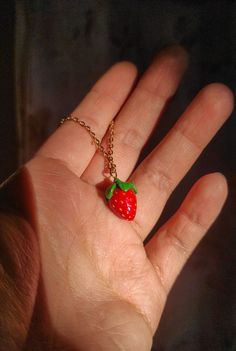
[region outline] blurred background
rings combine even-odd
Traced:
[[[152,138],[143,150],[140,160],[159,142],[200,88],[209,83],[217,81],[227,84],[234,92],[236,85],[236,1],[118,0],[49,0],[22,0],[1,2],[0,23],[0,97],[1,107],[0,148],[0,181],[4,180],[21,164],[30,158],[45,139],[57,126],[60,119],[72,111],[95,81],[114,63],[120,60],[129,60],[135,63],[141,74],[148,66],[156,52],[169,44],[182,44],[190,53],[190,65],[178,92],[171,101]],[[197,248],[178,278],[171,292],[157,333],[154,340],[153,351],[236,351],[236,166],[236,117],[234,112],[231,118],[218,133],[172,196],[157,226],[158,227],[173,213],[195,180],[207,172],[219,171],[224,173],[229,183],[229,196],[223,212],[204,239]]]

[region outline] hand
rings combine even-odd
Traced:
[[[175,92],[187,65],[187,56],[183,49],[176,47],[163,50],[136,84],[137,73],[133,64],[126,62],[115,64],[102,76],[73,113],[88,124],[99,139],[104,138],[110,121],[117,115],[115,125],[114,156],[119,178],[123,180],[132,179],[138,190],[138,208],[135,220],[130,222],[117,218],[108,208],[104,199],[104,190],[107,185],[104,181],[104,158],[95,148],[87,131],[73,122],[65,122],[46,142],[32,160],[28,162],[22,172],[25,183],[30,183],[30,196],[27,201],[30,209],[29,221],[40,245],[33,244],[34,259],[39,251],[40,263],[40,274],[35,311],[29,330],[26,349],[56,350],[61,348],[71,350],[150,350],[153,336],[157,327],[169,292],[177,276],[191,253],[218,215],[227,195],[226,181],[222,175],[217,173],[206,175],[197,181],[176,213],[162,226],[144,248],[143,242],[157,221],[170,195],[232,111],[233,102],[232,93],[223,84],[211,84],[202,89],[163,140],[134,171],[140,152],[154,128],[168,100]],[[36,263],[30,263],[35,268]]]

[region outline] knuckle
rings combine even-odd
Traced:
[[[190,127],[188,126],[181,125],[179,126],[174,126],[173,129],[177,135],[178,134],[187,144],[189,144],[192,149],[197,151],[198,153],[202,152],[203,146],[193,137],[195,136],[191,136],[191,134],[188,129]]]
[[[168,246],[173,247],[183,256],[187,259],[188,258],[190,253],[188,248],[184,241],[180,239],[180,237],[173,229],[167,228],[165,234],[165,240],[168,244]]]
[[[121,144],[122,144],[125,146],[129,146],[129,148],[131,148],[135,150],[139,150],[142,146],[144,142],[144,138],[141,134],[137,129],[131,128],[133,129],[123,130],[117,134],[117,138]]]
[[[197,211],[190,213],[185,209],[184,208],[180,208],[179,210],[179,214],[183,217],[184,217],[185,221],[187,221],[190,225],[191,226],[197,227],[204,232],[208,230],[207,229],[203,224],[202,214]]]
[[[101,90],[95,86],[90,90],[90,93],[94,95],[95,99],[96,102],[97,100],[97,104],[101,104],[99,103],[109,100],[109,103],[114,103],[116,104],[120,102],[118,98],[114,95],[110,93],[108,92],[110,91]]]
[[[158,191],[166,193],[168,195],[172,192],[174,187],[174,183],[170,176],[166,173],[160,169],[158,169],[151,167],[145,167],[145,165],[143,165],[142,169],[142,173],[147,183],[158,190]]]

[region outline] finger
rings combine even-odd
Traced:
[[[134,65],[128,62],[120,62],[111,67],[97,82],[75,110],[73,111],[72,115],[78,117],[91,127],[91,130],[95,132],[96,136],[100,139],[103,137],[110,122],[118,112],[131,90],[136,77],[137,71]],[[60,160],[66,164],[73,172],[80,176],[89,163],[96,150],[95,146],[91,142],[91,136],[84,128],[72,121],[67,121],[59,128],[53,134],[40,149],[37,155],[48,157]]]
[[[134,173],[132,179],[136,185],[139,192],[138,201],[138,208],[135,221],[133,225],[140,235],[145,238],[156,222],[167,200],[174,189],[196,160],[209,142],[231,113],[233,105],[233,97],[231,91],[224,85],[215,83],[208,86],[201,90],[178,121],[162,141],[144,161],[140,165]]]
[[[144,74],[131,95],[116,118],[115,128],[114,151],[114,157],[119,178],[124,179],[128,177],[136,163],[142,148],[146,142],[156,124],[165,105],[168,100],[175,92],[187,66],[188,57],[186,51],[182,48],[178,46],[174,46],[164,50],[156,57],[151,65]],[[96,153],[89,166],[85,171],[82,178],[91,183],[96,184],[103,180],[104,159],[100,153]]]
[[[153,265],[155,270],[166,293],[168,293],[181,269],[194,249],[217,217],[225,201],[227,194],[227,183],[224,177],[218,173],[214,173],[203,177],[194,185],[179,209],[157,233],[153,237],[146,246],[147,255]]]

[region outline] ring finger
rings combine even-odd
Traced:
[[[229,116],[232,110],[233,104],[232,92],[222,84],[213,83],[202,89],[192,102],[187,109],[159,145],[148,156],[139,166],[132,175],[132,179],[136,185],[139,191],[139,205],[135,221],[133,224],[135,228],[144,239],[155,224],[167,200],[174,189],[196,160],[209,142]]]

